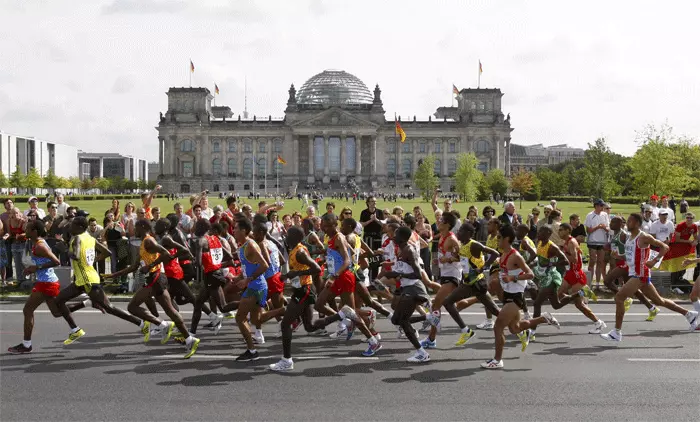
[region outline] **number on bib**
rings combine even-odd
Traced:
[[[212,263],[215,265],[220,265],[223,259],[223,249],[221,248],[217,248],[215,249],[211,249],[210,251],[212,259]]]
[[[92,266],[94,264],[95,258],[95,250],[93,249],[86,249],[85,252],[86,261],[88,266]]]

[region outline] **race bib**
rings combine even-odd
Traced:
[[[215,265],[220,265],[223,259],[223,249],[221,248],[217,248],[215,249],[211,249],[210,252],[212,259],[212,263]]]
[[[332,258],[327,260],[326,265],[327,270],[330,275],[336,275],[335,262]]]
[[[95,250],[93,249],[86,249],[85,252],[86,261],[88,266],[92,266],[94,264],[95,258]]]
[[[466,274],[470,273],[471,269],[471,265],[469,259],[463,257],[459,259],[462,266],[463,273],[467,273]]]
[[[301,287],[300,278],[298,276],[291,279],[290,278],[290,283],[293,288],[299,288]]]

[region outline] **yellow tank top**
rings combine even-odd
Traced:
[[[73,244],[71,241],[71,252],[79,259],[71,260],[71,265],[74,273],[76,286],[88,286],[101,283],[99,275],[93,266],[95,259],[95,239],[86,232],[76,236],[79,238],[80,247],[80,251],[73,251]]]
[[[307,254],[309,252],[307,248],[300,242],[290,253],[289,258],[289,266],[292,271],[305,271],[309,269],[309,265],[302,264],[297,261],[297,254],[300,250],[304,250]],[[297,288],[308,285],[312,284],[312,277],[309,275],[304,275],[293,278],[290,281],[293,287]]]
[[[468,277],[470,282],[483,279],[485,274],[481,273],[474,277],[474,270],[480,269],[484,267],[485,263],[483,252],[477,257],[472,255],[471,250],[471,246],[474,241],[470,240],[469,242],[461,246],[459,250],[460,260],[462,264],[462,269],[464,277]]]
[[[148,234],[143,240],[139,249],[141,262],[142,266],[146,265],[150,265],[158,259],[160,255],[159,253],[151,253],[146,250],[145,245],[145,240],[153,237]],[[163,267],[162,262],[154,267],[148,272],[153,273],[161,272]]]
[[[493,249],[498,251],[499,253],[503,252],[499,245],[498,239],[498,235],[492,235],[494,236],[489,235],[486,242],[486,246]]]
[[[541,241],[537,246],[537,253],[538,257],[543,257],[541,258],[549,259],[549,248],[553,243],[551,240],[544,244],[543,245]]]

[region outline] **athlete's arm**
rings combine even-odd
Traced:
[[[265,273],[269,266],[268,262],[264,258],[258,245],[254,242],[249,242],[244,252],[246,257],[250,262],[254,264],[258,264],[258,267],[256,271],[248,277],[246,285],[247,284],[256,279]]]
[[[69,253],[69,258],[72,260],[77,260],[80,258],[75,253],[80,251],[80,238],[77,236],[73,236],[71,240],[72,244],[72,252]]]
[[[537,256],[537,252],[536,251],[529,242],[524,242],[524,247],[527,252],[530,259],[527,263],[529,265],[536,260]]]
[[[338,275],[349,269],[352,263],[352,262],[348,253],[348,245],[346,241],[345,236],[336,236],[336,240],[339,240],[340,245],[335,244],[335,249],[340,255],[344,263],[337,270],[337,275]]]
[[[441,260],[442,263],[450,263],[459,262],[460,259],[459,254],[459,247],[460,247],[459,243],[453,236],[449,236],[444,243],[446,251],[451,253],[452,256],[449,257],[443,256]]]
[[[640,245],[647,245],[654,246],[659,248],[659,253],[655,258],[651,260],[646,263],[647,267],[651,268],[655,265],[662,260],[663,256],[670,250],[669,246],[665,243],[658,240],[643,232],[640,232],[641,239],[639,239],[640,247],[643,247]]]
[[[265,245],[264,246],[264,241],[260,243],[256,242],[260,250],[261,255],[268,265],[269,267],[271,260],[269,252],[269,251]]]
[[[472,255],[477,255],[481,253],[489,255],[483,267],[475,271],[482,272],[488,268],[490,268],[496,260],[501,255],[498,251],[484,245],[478,242],[474,241],[472,244]]]
[[[549,258],[556,257],[558,258],[557,266],[570,266],[571,262],[568,258],[567,254],[566,254],[557,246],[553,244],[550,246],[548,254],[550,255]],[[574,245],[575,240],[572,238],[567,248],[574,248],[574,253],[569,255],[573,257],[576,252],[575,249],[578,244]]]
[[[286,274],[281,275],[282,281],[299,276],[307,275],[311,275],[311,276],[320,274],[321,270],[320,266],[309,256],[307,252],[303,250],[299,250],[296,254],[296,260],[301,264],[310,267],[306,270],[297,271],[291,270]]]
[[[517,266],[521,271],[520,275],[514,276],[508,276],[510,281],[525,280],[529,280],[534,278],[534,274],[523,258],[519,253],[516,253],[515,256],[516,261],[515,262]]]
[[[32,274],[39,270],[44,269],[55,267],[60,265],[60,261],[53,253],[46,243],[47,242],[42,242],[35,245],[33,253],[38,257],[49,258],[52,261],[44,263],[38,266],[34,265],[29,266],[24,268],[24,274],[27,275]]]
[[[95,242],[95,249],[97,253],[97,255],[95,259],[98,261],[102,261],[109,257],[111,257],[111,252],[107,247],[102,244],[98,242]]]
[[[432,208],[434,213],[438,211],[439,209],[437,203],[438,191],[437,188],[434,192],[431,203]]]

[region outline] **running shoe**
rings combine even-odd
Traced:
[[[593,329],[589,330],[589,334],[599,334],[603,331],[601,330],[608,327],[607,326],[605,322],[601,320],[598,320],[595,324]]]
[[[494,326],[494,324],[493,319],[487,319],[482,323],[477,325],[476,327],[477,329],[488,330],[492,330]]]
[[[429,362],[430,360],[430,355],[426,352],[421,353],[420,351],[416,351],[416,353],[411,356],[412,357],[407,358],[407,362],[416,363],[422,363]]]
[[[261,333],[258,335],[254,333],[252,335],[252,339],[254,344],[265,344],[265,339],[263,334]]]
[[[222,322],[224,318],[225,317],[221,314],[217,314],[217,315],[211,322],[213,327],[214,333],[214,335],[218,335],[222,327]]]
[[[487,369],[501,369],[504,367],[503,362],[502,360],[496,361],[495,359],[491,359],[486,362],[482,363],[481,362],[481,367]]]
[[[150,333],[150,327],[151,323],[148,321],[143,321],[143,327],[140,328],[141,332],[145,337],[144,336],[144,340],[146,343],[149,339]]]
[[[230,311],[226,313],[225,312],[224,317],[226,319],[234,319],[236,315],[236,312],[234,311]]]
[[[259,354],[257,351],[253,352],[249,351],[251,350],[247,350],[237,358],[236,357],[236,361],[243,362],[254,361],[259,359]]]
[[[622,334],[620,333],[616,333],[616,332],[615,328],[608,333],[606,334],[600,334],[601,338],[602,338],[608,341],[621,342],[622,338]]]
[[[530,316],[529,310],[528,312],[524,312],[523,314],[524,320],[530,320],[531,318],[531,314]]]
[[[530,329],[530,342],[534,342],[536,339],[536,330],[534,329]]]
[[[71,344],[86,334],[84,330],[83,329],[79,329],[78,331],[70,333],[68,338],[64,341],[64,345],[69,345]]]
[[[184,359],[188,359],[196,353],[198,346],[201,340],[197,338],[193,338],[193,340],[190,344],[186,344],[186,348],[187,352],[184,357]]]
[[[528,346],[529,344],[530,338],[530,334],[528,329],[517,334],[517,336],[521,343],[521,351],[524,352]]]
[[[400,339],[404,338],[405,336],[405,334],[402,327],[400,325],[398,328],[397,334],[397,338]]]
[[[375,355],[382,347],[381,343],[378,341],[373,344],[369,344],[368,349],[361,354],[365,357],[370,357]]]
[[[549,325],[552,325],[559,329],[561,329],[560,324],[556,318],[551,315],[551,313],[547,312],[543,312],[542,315],[545,319]],[[531,340],[534,340],[534,332],[533,330]]]
[[[298,318],[292,322],[291,326],[292,332],[296,332],[297,331],[299,327],[303,325],[301,318]]]
[[[292,359],[287,360],[287,359],[282,358],[275,364],[271,364],[269,365],[269,369],[273,371],[280,372],[290,371],[294,369],[294,367]]]
[[[368,329],[373,330],[376,322],[377,312],[373,309],[369,311],[368,319],[369,323]]]
[[[346,341],[348,341],[353,337],[356,326],[355,322],[351,320],[349,324],[348,326],[347,324]]]
[[[440,332],[441,331],[440,316],[433,313],[428,313],[430,314],[426,314],[426,320],[429,322],[431,326],[435,327],[438,332]]]
[[[469,331],[465,333],[461,333],[461,334],[458,340],[455,344],[457,346],[462,346],[468,343],[475,335],[475,331],[470,329],[469,330]]]
[[[166,344],[172,336],[173,330],[175,326],[174,322],[170,321],[168,321],[166,326],[161,328],[161,344]]]
[[[330,338],[340,338],[347,335],[347,330],[348,330],[347,326],[341,323],[338,323],[337,330],[329,335]]]
[[[595,302],[599,301],[598,300],[598,298],[595,292],[592,290],[586,285],[584,285],[583,288],[584,293],[586,297]]]
[[[427,337],[422,341],[420,343],[421,347],[422,347],[427,350],[428,349],[436,349],[437,347],[437,345],[436,340],[430,340],[429,337]]]
[[[645,321],[651,322],[654,321],[654,320],[659,313],[660,311],[658,307],[655,307],[649,310],[649,314]]]
[[[184,336],[177,336],[172,339],[177,343],[182,345],[186,345],[186,340]]]
[[[632,303],[633,303],[633,299],[631,298],[626,298],[624,302],[624,306],[625,312],[628,312],[631,307]]]
[[[685,316],[688,321],[690,325],[690,331],[695,331],[698,326],[700,326],[700,320],[699,313],[696,311],[688,311],[686,315]]]
[[[308,335],[315,336],[325,336],[329,335],[328,331],[325,329],[319,329],[309,332],[307,332]]]
[[[25,347],[23,343],[21,343],[16,346],[8,348],[8,352],[12,354],[24,354],[31,353],[32,351],[32,346],[26,347]]]

